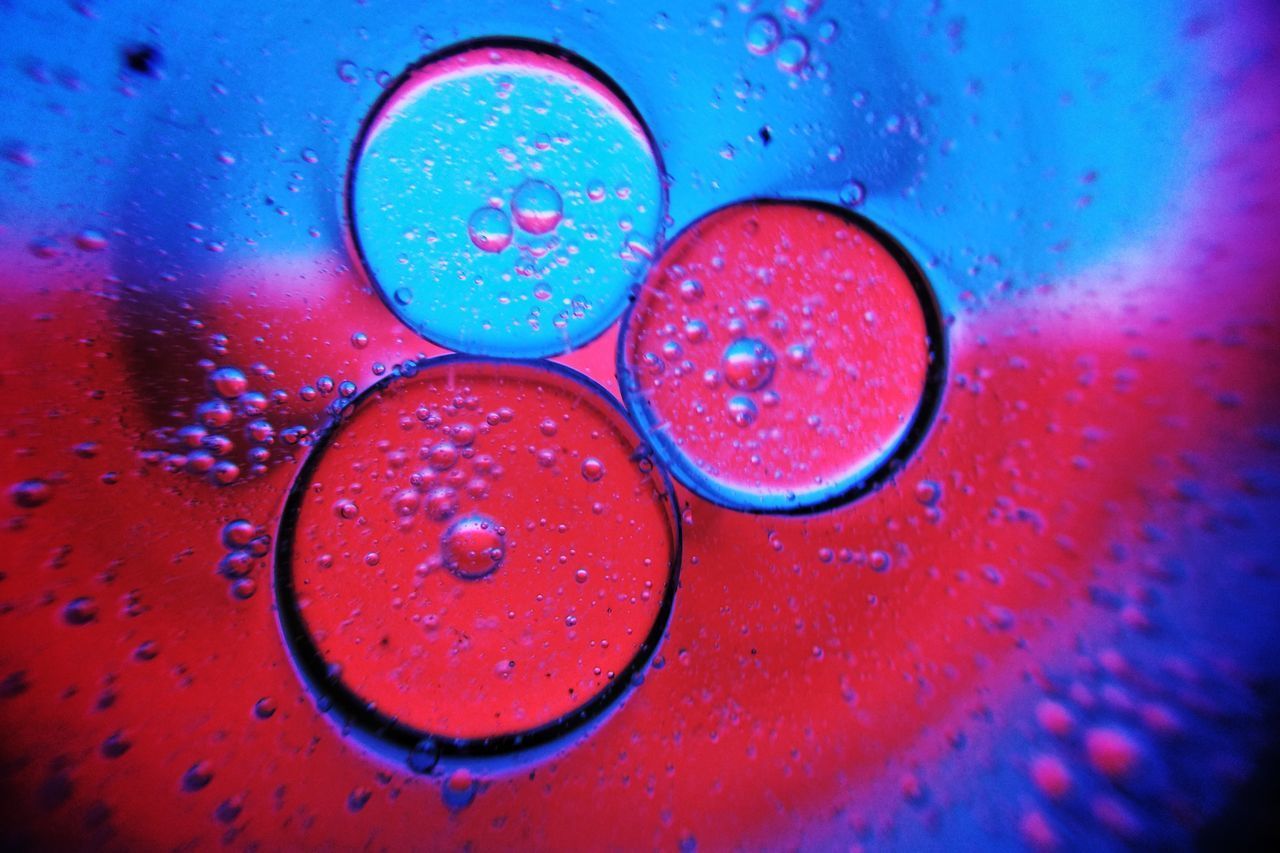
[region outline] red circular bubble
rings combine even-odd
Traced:
[[[669,485],[639,448],[640,441],[615,403],[569,370],[545,365],[444,357],[380,384],[358,400],[315,452],[295,485],[282,521],[276,581],[285,633],[300,669],[338,711],[401,745],[433,738],[442,753],[485,754],[536,744],[579,722],[617,697],[657,644],[669,613],[679,559],[679,532]]]
[[[653,267],[626,320],[618,357],[624,397],[638,424],[677,478],[704,497],[731,508],[770,512],[807,511],[841,502],[869,488],[924,436],[941,386],[943,333],[931,292],[906,252],[870,224],[839,209],[820,204],[756,201],[716,210],[679,235]]]

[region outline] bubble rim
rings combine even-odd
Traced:
[[[658,139],[635,103],[613,77],[584,57],[558,44],[522,36],[494,35],[464,39],[422,56],[405,67],[366,109],[348,153],[342,180],[341,224],[348,256],[355,260],[354,268],[396,320],[426,342],[447,350],[480,358],[525,360],[553,358],[581,349],[607,334],[627,311],[631,293],[639,286],[664,248],[670,207],[670,190],[666,167]],[[566,339],[548,339],[556,345],[504,353],[482,352],[459,346],[460,341],[448,341],[437,331],[433,337],[402,316],[394,302],[394,294],[386,291],[373,271],[360,240],[355,209],[355,191],[358,167],[364,147],[373,134],[377,120],[415,74],[430,65],[474,51],[483,49],[521,50],[563,62],[594,79],[627,111],[649,146],[658,182],[657,227],[653,236],[653,255],[640,278],[629,276],[622,289],[621,311],[613,313],[598,330],[576,342]]]
[[[388,747],[403,761],[422,743],[433,743],[441,760],[480,760],[510,756],[554,743],[580,728],[601,720],[633,687],[632,681],[649,665],[661,645],[670,624],[682,568],[683,538],[680,512],[674,483],[667,471],[655,458],[649,475],[659,478],[672,537],[666,581],[654,620],[629,662],[583,705],[555,719],[526,730],[479,738],[442,735],[404,723],[372,706],[347,685],[341,675],[334,678],[302,615],[293,574],[293,552],[303,500],[331,442],[340,434],[342,425],[395,383],[420,379],[425,371],[461,364],[492,370],[511,366],[534,374],[541,372],[583,390],[581,400],[594,400],[607,413],[614,413],[636,436],[634,455],[645,454],[649,446],[622,406],[602,385],[572,368],[545,360],[512,359],[452,353],[413,362],[417,369],[409,377],[398,371],[381,379],[355,397],[324,426],[290,486],[281,511],[273,557],[272,576],[277,625],[293,668],[309,691],[330,704],[320,710],[366,738],[372,747]]]
[[[627,360],[633,316],[641,294],[662,264],[661,256],[649,268],[644,281],[634,291],[620,321],[614,362],[622,400],[636,429],[650,445],[653,452],[681,485],[720,508],[756,515],[804,516],[834,510],[874,493],[901,470],[925,440],[937,418],[945,392],[949,363],[949,342],[941,305],[926,275],[907,248],[889,232],[865,216],[840,205],[816,198],[780,196],[748,196],[709,210],[684,227],[664,245],[664,254],[717,214],[741,207],[796,207],[833,215],[865,232],[890,254],[909,280],[923,314],[927,360],[923,388],[908,425],[872,469],[821,488],[796,492],[793,501],[785,495],[763,495],[731,486],[707,474],[656,425],[658,421],[634,378],[638,373]]]

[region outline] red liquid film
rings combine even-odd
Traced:
[[[281,537],[282,610],[296,603],[305,631],[293,650],[303,659],[316,653],[328,679],[400,726],[436,737],[475,740],[528,733],[585,709],[645,658],[660,631],[679,556],[672,507],[660,475],[636,452],[638,440],[614,404],[564,371],[535,365],[446,358],[427,363],[418,375],[381,385],[359,403],[299,481],[285,518],[295,535]]]
[[[901,445],[920,409],[933,358],[928,323],[917,284],[876,236],[832,208],[794,203],[746,203],[713,212],[678,237],[651,272],[627,321],[622,353],[629,402],[680,480],[707,498],[734,507],[776,510],[823,503],[848,492],[880,467]]]

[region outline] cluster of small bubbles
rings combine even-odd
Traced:
[[[231,595],[240,600],[248,599],[256,593],[257,581],[251,576],[262,560],[268,556],[271,548],[271,538],[263,528],[244,519],[234,519],[224,525],[220,534],[220,541],[226,553],[218,564],[218,573],[229,580]]]
[[[510,202],[510,216],[496,201],[476,209],[467,220],[467,231],[471,242],[479,249],[488,253],[500,253],[511,245],[515,236],[515,228],[538,238],[554,231],[563,218],[563,200],[555,188],[544,181],[532,179],[524,182],[513,193]],[[547,248],[539,245],[526,247],[532,257],[544,255]],[[603,184],[600,184],[600,198],[603,198]]]
[[[172,447],[168,453],[146,454],[147,460],[162,463],[167,470],[200,475],[219,485],[230,485],[245,476],[257,476],[265,473],[273,455],[272,446],[278,443],[288,448],[310,445],[313,437],[309,428],[300,424],[277,430],[272,409],[287,404],[291,395],[285,389],[277,388],[267,394],[250,388],[250,375],[270,380],[275,373],[263,363],[254,364],[249,372],[230,365],[215,366],[212,361],[204,360],[199,363],[208,371],[204,381],[210,398],[195,405],[190,423],[180,427],[156,430],[157,440]],[[331,376],[321,376],[312,384],[302,385],[296,397],[307,402],[339,393],[327,408],[331,414],[339,414],[358,390],[350,381],[336,382]],[[213,341],[215,353],[225,354],[227,341],[224,335],[214,335]],[[367,336],[359,332],[352,336],[352,344],[361,349],[367,342]],[[240,462],[234,458],[236,453],[244,454]]]
[[[787,73],[798,75],[808,67],[811,61],[809,41],[800,33],[785,33],[783,24],[772,14],[758,14],[747,22],[745,33],[745,46],[749,53],[760,57],[772,55],[777,68]],[[783,7],[782,12],[789,23],[787,29],[807,23],[819,4],[798,0],[789,0]]]

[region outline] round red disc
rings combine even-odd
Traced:
[[[638,425],[676,477],[705,498],[735,509],[772,512],[809,511],[839,503],[871,488],[922,439],[940,392],[943,363],[942,327],[931,292],[905,251],[868,223],[834,207],[819,204],[757,201],[720,209],[697,222],[675,240],[651,272],[626,318],[618,356],[624,397]]]
[[[360,397],[309,458],[288,499],[279,540],[276,581],[282,624],[296,662],[316,690],[345,720],[405,747],[427,739],[439,753],[488,754],[541,743],[604,708],[647,660],[665,628],[679,562],[679,534],[669,485],[644,453],[619,407],[586,380],[553,365],[442,357],[404,370]]]

